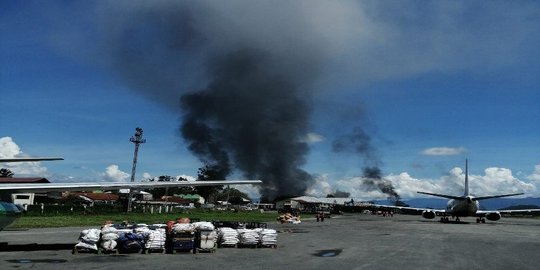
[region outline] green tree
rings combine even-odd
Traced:
[[[185,186],[187,187],[174,187],[162,188],[154,189],[149,191],[155,199],[158,199],[165,195],[186,194],[190,194],[194,192],[194,188],[189,186]],[[152,178],[147,181],[154,182],[166,182],[183,181],[187,181],[187,179],[182,177],[177,178],[167,175],[162,175],[157,178],[158,179]]]
[[[3,178],[11,178],[15,175],[14,174],[11,170],[5,168],[1,168],[0,171],[0,177]]]
[[[240,190],[233,188],[226,188],[221,191],[221,192],[217,193],[215,197],[217,201],[227,201],[231,203],[232,204],[242,204],[244,201],[244,199],[250,200],[249,196],[245,193],[240,191]]]
[[[223,170],[220,169],[218,165],[210,166],[212,165],[206,165],[198,169],[197,181],[224,180],[226,175],[223,175]],[[216,202],[215,197],[218,192],[223,189],[221,186],[200,186],[195,188],[196,192],[205,199],[206,203],[212,203]]]

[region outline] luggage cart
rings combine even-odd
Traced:
[[[152,225],[151,229],[146,236],[145,240],[145,245],[142,253],[144,254],[157,253],[165,253],[166,251],[166,232],[162,229]]]
[[[193,254],[197,254],[197,250],[195,244],[195,232],[183,231],[185,232],[176,232],[172,231],[167,234],[167,238],[166,245],[167,253],[184,252],[193,252]]]
[[[218,236],[216,231],[214,230],[199,230],[198,229],[197,234],[196,248],[198,252],[208,252],[213,253],[216,251],[217,243],[217,238]]]

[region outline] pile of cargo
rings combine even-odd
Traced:
[[[97,229],[89,229],[87,230],[83,230],[80,235],[78,241],[79,242],[75,245],[75,249],[93,251],[98,251],[98,248],[97,244],[100,239],[100,233],[101,231]]]
[[[278,216],[277,220],[282,224],[287,223],[295,224],[299,224],[301,223],[300,219],[301,218],[290,213],[285,213],[285,214]]]
[[[238,235],[239,243],[241,247],[254,247],[258,245],[260,237],[258,232],[254,230],[248,229],[238,229]]]
[[[164,253],[187,252],[215,252],[217,247],[277,247],[277,231],[270,229],[266,229],[266,224],[249,224],[253,229],[246,229],[246,225],[242,223],[231,223],[226,225],[233,225],[238,228],[224,227],[217,227],[225,224],[218,222],[192,222],[188,219],[179,219],[175,221],[171,221],[166,224],[113,224],[109,221],[99,229],[93,229],[83,230],[73,250],[74,255],[79,252],[108,253],[148,253],[155,252]]]
[[[223,227],[218,229],[219,245],[217,246],[222,247],[236,247],[239,241],[238,235],[238,231],[235,229],[228,227]]]
[[[260,245],[264,247],[274,247],[274,249],[277,245],[277,231],[273,229],[254,229],[259,232],[260,238]]]

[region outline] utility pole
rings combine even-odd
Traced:
[[[136,129],[135,135],[130,138],[129,141],[135,144],[134,156],[131,174],[131,182],[135,182],[135,176],[137,160],[138,152],[139,145],[146,142],[146,141],[147,140],[142,138],[143,134],[143,132],[142,128],[138,127]],[[130,189],[128,200],[127,212],[131,212],[132,200],[133,195],[132,193],[133,189]]]

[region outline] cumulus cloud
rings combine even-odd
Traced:
[[[143,181],[144,180],[151,179],[153,178],[150,173],[146,172],[144,172],[142,176]]]
[[[250,198],[254,199],[255,198],[259,198],[260,196],[260,187],[256,185],[238,185],[236,186],[231,186],[231,187],[236,189],[247,194],[249,197]]]
[[[126,182],[127,180],[130,176],[131,175],[127,173],[120,170],[118,165],[112,164],[106,168],[106,171],[102,175],[106,181],[121,182]]]
[[[484,170],[485,175],[470,175],[469,177],[471,194],[472,193],[478,196],[483,196],[496,194],[524,192],[526,194],[536,193],[536,185],[522,181],[513,176],[511,169],[492,167]]]
[[[196,181],[196,177],[189,175],[181,174],[183,175],[178,175],[177,174],[176,179],[184,178],[182,179],[187,179],[189,181]]]
[[[527,178],[527,179],[540,183],[540,165],[536,165],[535,168],[535,172],[534,170],[533,174],[529,175]]]
[[[13,140],[11,137],[3,137],[1,138],[0,139],[0,158],[12,158],[22,154],[22,152],[18,146]]]
[[[309,196],[321,197],[325,197],[329,194],[332,194],[336,191],[328,181],[328,177],[325,175],[319,175],[315,177],[313,185],[311,185],[305,193]]]
[[[451,195],[461,195],[464,191],[465,172],[460,168],[457,167],[450,170],[446,175],[433,179],[424,179],[416,178],[405,172],[398,174],[390,174],[382,178],[392,182],[396,192],[403,198],[412,198],[422,196],[416,191],[423,191]],[[484,170],[484,175],[469,175],[469,184],[470,192],[476,196],[482,196],[524,192],[527,196],[538,195],[537,187],[532,183],[520,180],[513,175],[511,170],[506,168],[491,167]],[[330,184],[327,177],[323,176],[317,178],[316,184],[311,187],[308,191],[308,195],[319,196],[324,196],[337,190],[351,193],[351,197],[369,200],[374,199],[385,199],[389,196],[377,190],[366,189],[363,185],[363,177],[352,177],[338,180],[334,184]],[[531,180],[535,180],[540,174],[540,165],[535,167],[535,173],[528,177]]]
[[[424,150],[421,152],[423,155],[440,156],[458,155],[466,152],[466,149],[463,147],[454,148],[448,147],[432,147],[434,148],[429,148]]]
[[[15,177],[32,176],[48,177],[51,175],[47,170],[47,168],[42,166],[40,162],[12,162],[10,163],[2,163],[1,167],[9,169],[13,172]],[[22,152],[20,148],[14,141],[11,137],[2,137],[0,140],[0,158],[8,158],[25,157],[26,155]]]

